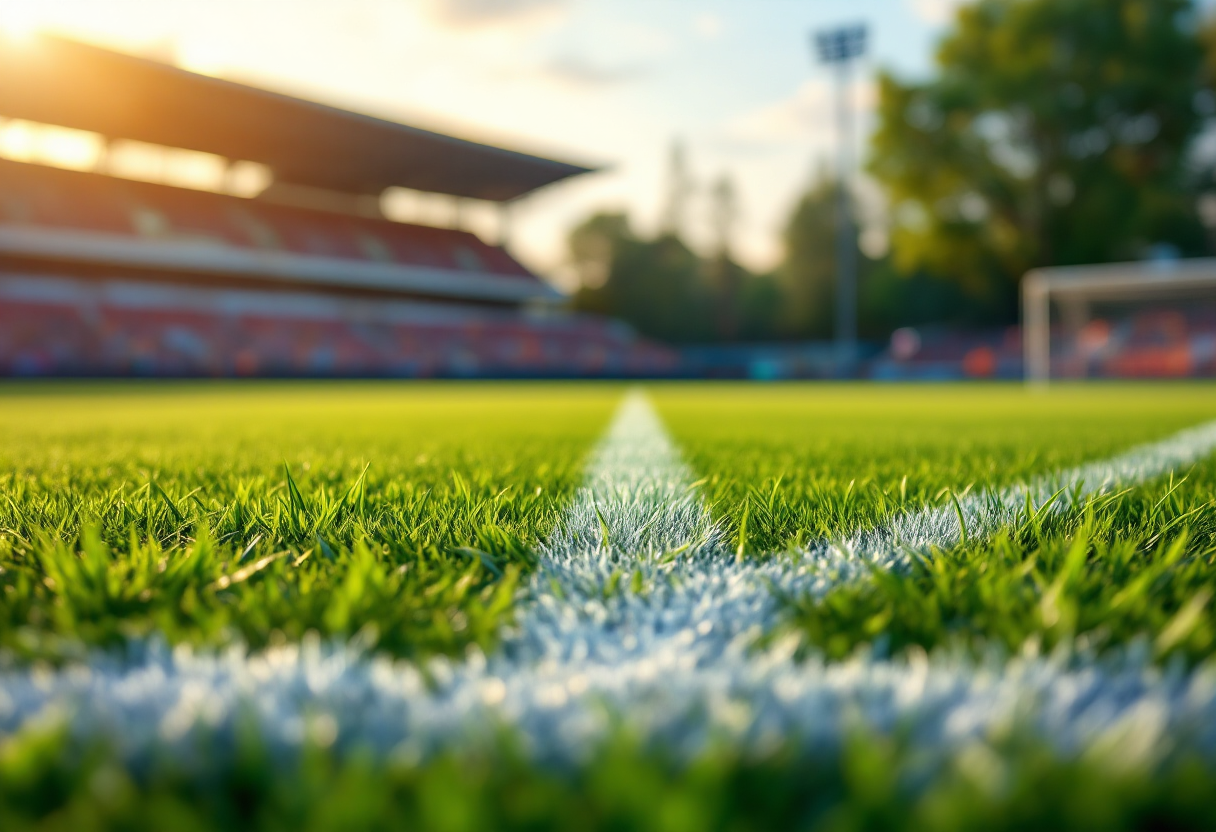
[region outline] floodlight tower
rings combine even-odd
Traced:
[[[839,167],[837,181],[837,239],[836,336],[839,372],[843,375],[851,374],[857,359],[857,281],[856,231],[854,226],[849,187],[852,172],[853,118],[850,96],[852,63],[866,53],[868,34],[866,25],[853,25],[816,33],[813,40],[820,62],[836,68],[836,135]]]

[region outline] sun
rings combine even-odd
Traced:
[[[39,34],[42,28],[38,5],[28,0],[0,0],[0,36],[6,40],[17,42],[30,42]]]

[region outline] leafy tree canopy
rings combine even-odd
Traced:
[[[800,199],[788,220],[783,236],[785,258],[776,272],[784,299],[782,314],[778,322],[782,334],[792,337],[830,338],[832,334],[836,273],[837,186],[835,181],[822,176]]]
[[[568,252],[581,286],[572,303],[575,309],[622,318],[644,335],[670,343],[699,343],[772,338],[772,321],[781,301],[773,281],[752,275],[725,254],[703,260],[677,236],[666,232],[652,239],[635,235],[625,214],[601,213],[593,215],[569,233]]]
[[[880,76],[879,123],[871,149],[870,170],[885,187],[892,205],[894,263],[903,272],[925,271],[951,278],[972,298],[987,304],[1014,302],[1017,280],[1031,267],[1136,259],[1155,245],[1170,244],[1185,254],[1203,251],[1206,242],[1197,215],[1188,151],[1212,99],[1203,92],[1204,53],[1197,30],[1195,4],[1189,0],[981,0],[960,9],[954,26],[938,50],[936,76],[922,83],[907,83],[887,74]]]
[[[568,242],[570,257],[579,275],[582,287],[573,300],[576,309],[621,317],[644,335],[670,342],[692,342],[712,340],[714,315],[711,297],[703,279],[701,260],[679,238],[669,234],[650,240],[636,236],[624,214],[595,214],[571,232]]]

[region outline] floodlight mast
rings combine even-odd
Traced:
[[[838,371],[840,375],[853,375],[857,360],[857,274],[856,231],[854,225],[849,186],[852,172],[853,116],[850,98],[852,63],[866,53],[868,33],[865,25],[854,25],[816,33],[813,40],[820,62],[836,68],[837,90],[836,135],[839,167],[837,181],[836,332]]]

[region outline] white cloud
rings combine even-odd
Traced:
[[[725,132],[725,140],[744,145],[762,145],[799,143],[821,139],[828,140],[834,123],[835,91],[830,82],[824,79],[813,79],[804,82],[794,94],[784,99],[761,107],[727,122]],[[852,92],[853,112],[863,117],[872,111],[876,101],[876,86],[868,80],[856,83]]]
[[[916,15],[927,22],[940,25],[951,22],[958,7],[969,1],[967,0],[906,0]]]
[[[438,21],[453,27],[475,27],[545,17],[565,11],[569,0],[425,0],[425,6],[429,14]]]
[[[608,87],[630,82],[643,77],[646,73],[645,69],[638,65],[609,66],[595,63],[575,55],[558,56],[543,66],[540,71],[541,76],[550,81],[562,86],[585,89]]]

